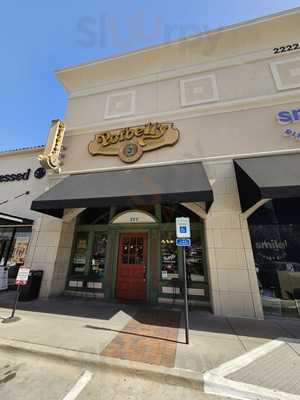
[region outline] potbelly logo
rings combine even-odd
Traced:
[[[177,143],[179,139],[179,130],[175,128],[173,123],[150,123],[143,125],[112,130],[96,134],[94,140],[89,143],[88,150],[92,156],[100,155],[107,156],[118,156],[124,163],[131,163],[136,161],[141,158],[144,152],[151,151],[166,146],[171,146]]]

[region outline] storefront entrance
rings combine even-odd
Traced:
[[[176,231],[175,222],[176,218],[184,216],[190,218],[192,244],[186,251],[189,303],[210,308],[209,282],[206,261],[205,242],[203,224],[201,218],[191,210],[180,204],[164,204],[160,204],[126,207],[120,206],[86,209],[78,216],[75,233],[69,273],[66,284],[66,293],[77,296],[100,297],[110,300],[116,299],[125,300],[137,300],[152,304],[162,303],[175,304],[183,304],[183,257],[182,250],[176,246]]]
[[[120,236],[117,278],[116,297],[121,299],[144,300],[146,299],[147,255],[148,237],[147,233],[122,233]]]

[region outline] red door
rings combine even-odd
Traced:
[[[118,265],[117,282],[116,297],[124,299],[129,299],[142,300],[146,299],[146,270],[147,252],[147,233],[128,233],[120,235],[119,252]]]

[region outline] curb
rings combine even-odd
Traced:
[[[194,371],[176,368],[172,369],[166,367],[150,365],[137,362],[101,356],[101,355],[65,349],[15,340],[4,339],[0,339],[0,349],[7,352],[31,354],[38,357],[45,357],[62,362],[70,362],[81,367],[97,368],[121,374],[132,375],[138,376],[145,379],[177,386],[185,387],[203,391],[203,375]]]

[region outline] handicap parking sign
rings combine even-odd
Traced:
[[[189,238],[191,237],[190,226],[190,219],[185,217],[180,217],[182,218],[176,218],[176,237],[179,238]]]

